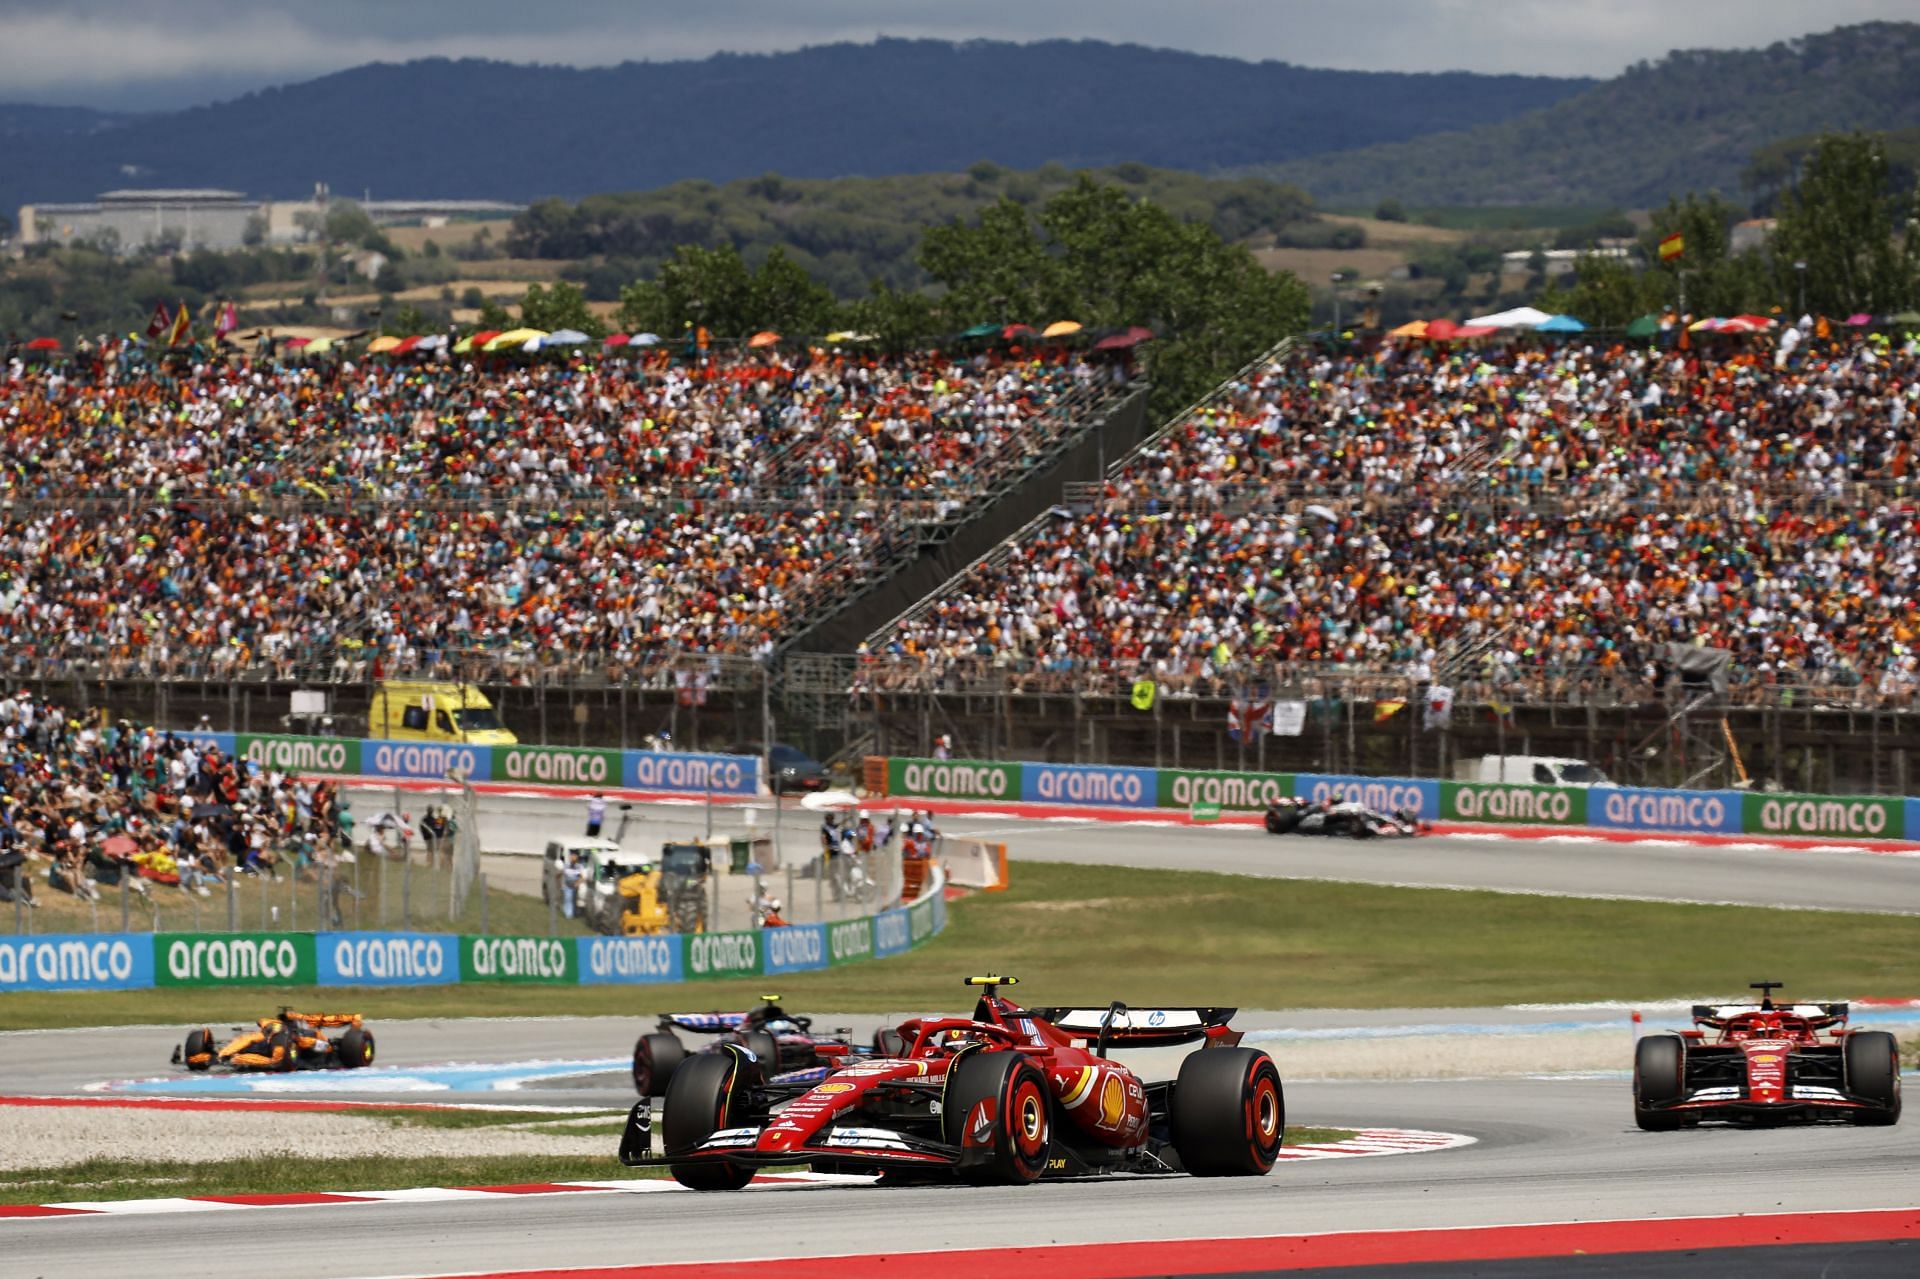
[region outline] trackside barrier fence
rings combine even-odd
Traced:
[[[492,982],[574,985],[671,983],[712,978],[763,977],[818,970],[904,953],[941,933],[946,925],[945,876],[935,869],[919,898],[905,906],[841,922],[750,931],[643,937],[486,936],[393,932],[183,934],[141,933],[0,937],[0,992],[251,986],[402,986]]]
[[[176,736],[204,743],[272,769],[309,776],[369,777],[440,782],[455,772],[471,783],[516,783],[752,797],[760,792],[760,757],[693,752],[663,752],[517,745],[507,746],[210,732],[176,732]]]
[[[1259,811],[1278,798],[1346,798],[1385,811],[1408,809],[1427,820],[1526,825],[1555,825],[1666,833],[1708,833],[1920,841],[1920,799],[1638,788],[1511,785],[1374,777],[871,757],[862,772],[872,797],[1042,803],[1111,808],[1235,812]]]

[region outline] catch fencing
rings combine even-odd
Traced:
[[[1199,816],[1260,811],[1280,798],[1356,800],[1381,811],[1407,810],[1428,821],[1579,827],[1667,833],[1701,833],[1920,841],[1920,799],[1795,794],[1729,790],[1699,791],[1625,787],[1584,787],[1485,783],[1363,776],[871,757],[865,761],[864,778],[869,797],[1057,804],[1101,808],[1176,810]]]
[[[383,987],[479,983],[537,983],[549,985],[658,984],[711,979],[781,976],[903,954],[943,932],[947,922],[944,876],[937,869],[911,904],[840,922],[759,930],[633,937],[492,936],[398,932],[186,934],[136,933],[0,937],[0,992],[255,986]]]

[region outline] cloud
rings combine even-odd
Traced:
[[[553,7],[516,0],[465,0],[458,4],[353,0],[298,4],[235,0],[70,0],[57,7],[27,0],[0,0],[0,84],[10,100],[148,106],[184,105],[377,61],[447,56],[591,66],[625,61],[700,58],[718,51],[767,52],[879,35],[951,39],[1093,38],[1346,69],[1429,71],[1450,70],[1604,76],[1677,47],[1751,47],[1856,21],[1913,17],[1912,0],[1829,0],[1816,7],[1797,0],[1619,0],[1585,6],[1558,0],[1370,0],[1361,20],[1350,3],[1315,0],[1103,0],[1098,6],[1049,0],[812,0],[804,5],[785,0],[577,0]]]

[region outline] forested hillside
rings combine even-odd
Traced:
[[[30,135],[10,140],[0,175],[0,209],[26,202],[84,198],[116,186],[218,186],[279,198],[303,195],[321,180],[343,193],[398,197],[532,199],[659,187],[690,178],[726,181],[770,171],[801,177],[953,171],[985,158],[1013,167],[1106,165],[1134,161],[1198,171],[1273,162],[1498,120],[1557,101],[1591,82],[1537,77],[1331,71],[1089,41],[1012,43],[883,40],[776,53],[587,69],[444,60],[371,65],[201,108],[142,116],[98,135]]]
[[[1920,125],[1920,24],[1872,22],[1755,50],[1677,52],[1537,111],[1467,130],[1254,169],[1308,190],[1323,206],[1367,202],[1391,196],[1411,204],[1654,205],[1684,190],[1741,193],[1743,173],[1757,151],[1781,139],[1833,130],[1893,130]]]

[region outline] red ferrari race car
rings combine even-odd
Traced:
[[[1761,1123],[1832,1120],[1867,1126],[1895,1125],[1901,1114],[1900,1069],[1896,1040],[1887,1032],[1846,1029],[1847,1003],[1775,1005],[1770,995],[1782,982],[1752,983],[1763,994],[1759,1004],[1695,1005],[1692,1010],[1694,1029],[1648,1036],[1637,1044],[1633,1084],[1634,1120],[1642,1130],[1661,1131],[1709,1120]]]
[[[954,1179],[975,1183],[1025,1184],[1039,1179],[1121,1172],[1227,1176],[1267,1174],[1278,1158],[1284,1123],[1282,1082],[1266,1053],[1238,1046],[1239,1034],[1227,1027],[1234,1009],[1022,1008],[997,993],[1014,978],[982,977],[966,983],[986,988],[971,1017],[915,1017],[896,1027],[906,1048],[898,1057],[848,1056],[820,1082],[777,1083],[766,1080],[754,1055],[733,1043],[684,1061],[667,1088],[662,1125],[663,1154],[654,1154],[651,1105],[643,1100],[630,1114],[618,1156],[627,1167],[666,1165],[682,1185],[701,1190],[739,1189],[762,1167],[803,1164],[825,1172],[884,1174],[890,1180]],[[1173,1079],[1149,1083],[1107,1055],[1112,1050],[1198,1043]]]
[[[219,1068],[241,1071],[284,1071],[337,1068],[354,1069],[372,1065],[375,1053],[375,1036],[364,1027],[361,1013],[302,1013],[283,1007],[276,1015],[258,1019],[252,1029],[236,1027],[225,1045],[218,1044],[210,1028],[189,1030],[184,1043],[173,1050],[172,1063],[196,1072]],[[322,1033],[324,1029],[344,1028],[344,1033],[333,1039]]]
[[[752,1053],[766,1081],[778,1084],[824,1079],[828,1061],[853,1055],[850,1029],[815,1035],[809,1017],[787,1013],[777,995],[762,995],[762,1004],[747,1012],[670,1013],[661,1015],[656,1031],[640,1036],[633,1051],[632,1078],[641,1097],[664,1097],[673,1076],[690,1054],[675,1032],[715,1035],[717,1039],[695,1051],[714,1052],[726,1044],[737,1044]]]

